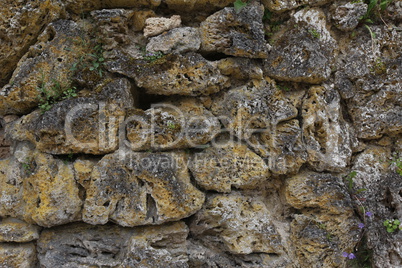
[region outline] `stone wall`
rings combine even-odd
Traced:
[[[17,1],[5,0],[0,8],[0,244],[0,267],[14,268],[37,267],[247,267],[251,268],[306,267],[402,267],[402,233],[398,221],[402,219],[402,1],[286,0],[250,0],[246,3],[239,0],[137,0],[45,0]]]

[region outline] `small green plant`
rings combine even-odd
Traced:
[[[240,13],[243,8],[247,6],[248,2],[244,2],[241,0],[236,0],[234,3],[234,7],[235,11],[237,14]]]
[[[24,170],[26,171],[30,171],[32,167],[31,168],[31,164],[29,160],[27,158],[27,161],[21,164]]]
[[[392,164],[395,166],[395,170],[398,174],[402,176],[402,157],[400,157],[398,158],[395,154],[391,163]]]
[[[320,37],[320,33],[315,29],[309,29],[308,31],[311,35],[313,37],[319,39]]]
[[[177,127],[175,123],[171,122],[168,122],[167,125],[168,128],[171,129],[176,129],[176,127]]]
[[[383,224],[385,226],[388,233],[392,233],[398,230],[398,229],[402,229],[401,224],[401,223],[398,219],[394,219],[388,220],[388,219],[384,221]]]
[[[54,104],[62,100],[69,98],[75,97],[77,96],[76,89],[75,87],[71,87],[67,88],[62,86],[59,81],[53,80],[53,81],[51,86],[49,88],[43,80],[43,76],[42,78],[42,82],[40,84],[37,88],[37,89],[39,93],[38,100],[39,98],[39,103],[38,107],[42,110],[42,113],[51,109],[53,105]]]
[[[91,65],[89,68],[90,71],[95,71],[99,73],[100,77],[102,77],[103,73],[103,66],[104,62],[102,45],[101,44],[97,44],[94,48],[94,53],[89,53],[88,55],[92,57],[92,60]]]
[[[357,173],[356,171],[353,171],[351,172],[347,175],[345,179],[346,179],[348,188],[348,189],[351,193],[353,190],[353,188],[354,184],[353,179],[356,177]]]
[[[380,18],[382,20],[381,16],[381,12],[384,12],[388,6],[392,1],[393,0],[366,0],[365,2],[367,3],[368,7],[365,15],[361,17],[361,21],[365,23],[372,23]]]
[[[153,53],[155,52],[149,52],[145,51],[143,54],[143,59],[149,62],[153,62],[159,59],[164,57],[165,55],[160,51]]]

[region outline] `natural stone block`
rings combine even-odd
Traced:
[[[0,243],[0,263],[2,267],[9,268],[32,268],[36,267],[36,260],[37,262],[35,245],[32,243],[21,244],[7,243]]]
[[[29,224],[15,218],[4,218],[0,223],[0,242],[29,242],[35,240],[39,238],[39,227],[34,225]]]
[[[174,28],[180,27],[181,23],[181,19],[179,15],[174,15],[170,18],[154,17],[146,19],[145,24],[144,32],[144,36],[147,37],[155,36],[162,33],[166,31],[168,31]]]
[[[146,47],[146,51],[151,52],[157,52],[159,51],[165,54],[168,54],[173,52],[178,53],[183,53],[192,51],[196,52],[200,48],[201,42],[199,31],[197,28],[187,27],[173,29],[164,34],[155,37],[151,37]]]

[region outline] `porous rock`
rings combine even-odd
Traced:
[[[217,67],[215,62],[208,61],[199,54],[189,52],[182,55],[169,54],[155,60],[135,59],[126,54],[118,54],[105,63],[106,67],[109,71],[125,75],[129,77],[134,78],[137,86],[144,89],[146,93],[158,95],[184,95],[191,96],[208,95],[219,91],[226,88],[231,84],[227,77],[222,75]]]
[[[6,218],[0,221],[0,242],[29,242],[35,240],[39,238],[39,226],[29,224],[15,218]]]
[[[282,242],[281,236],[273,222],[273,217],[263,200],[258,197],[247,196],[237,192],[229,194],[215,194],[208,196],[207,200],[203,208],[196,213],[190,227],[190,231],[193,236],[205,243],[224,251],[236,254],[267,253],[272,253],[279,254],[283,253]]]
[[[179,15],[174,15],[170,18],[154,17],[146,19],[145,24],[144,32],[144,36],[147,37],[155,36],[162,33],[166,31],[168,31],[174,28],[180,27],[181,23],[181,19]]]
[[[0,243],[0,263],[2,267],[11,268],[34,268],[37,261],[36,254],[36,249],[33,243],[18,244],[12,243]]]
[[[38,242],[38,256],[41,267],[51,268],[60,266],[65,267],[89,267],[94,265],[98,266],[121,267],[188,267],[187,262],[185,238],[188,234],[188,229],[184,223],[179,222],[153,227],[124,228],[113,225],[96,226],[80,223],[67,226],[53,228],[43,231]]]
[[[66,8],[68,11],[76,14],[81,15],[86,12],[103,9],[127,8],[157,8],[161,4],[161,0],[138,0],[134,1],[128,0],[66,0],[65,2]]]
[[[38,37],[44,27],[50,22],[57,19],[63,11],[64,8],[60,1],[42,1],[38,0],[26,2],[24,1],[17,2],[12,0],[3,0],[0,9],[0,13],[3,15],[0,23],[0,81],[0,87],[2,87],[8,80],[11,74],[14,70],[19,60],[28,50]]]
[[[156,104],[151,108],[145,111],[137,109],[128,110],[125,127],[127,142],[128,146],[134,151],[143,150],[161,150],[196,147],[201,147],[212,140],[220,131],[220,123],[216,117],[203,106],[200,102],[193,98],[182,98],[175,101],[168,101]]]
[[[35,45],[31,47],[21,60],[14,72],[9,84],[3,87],[0,92],[0,115],[9,114],[25,114],[33,110],[40,102],[40,97],[44,98],[45,91],[51,94],[54,89],[60,87],[66,89],[71,87],[71,76],[73,75],[72,64],[79,62],[81,56],[91,51],[84,43],[90,41],[76,22],[68,20],[59,20],[49,24],[45,30],[39,37]]]
[[[265,7],[274,12],[283,12],[289,10],[295,9],[299,7],[307,4],[309,5],[316,6],[323,5],[329,2],[331,2],[331,0],[311,0],[313,1],[303,0],[299,1],[293,0],[262,0],[262,4],[263,3]]]
[[[90,97],[82,97],[66,99],[53,105],[51,109],[43,113],[36,111],[16,121],[10,131],[10,135],[17,140],[28,140],[35,144],[40,151],[55,154],[85,153],[94,154],[103,154],[116,150],[119,144],[119,127],[125,116],[125,108],[130,108],[133,104],[133,99],[131,93],[131,84],[126,78],[120,78],[119,79],[107,80],[99,88],[99,93]]]
[[[230,142],[220,144],[216,144],[212,147],[208,148],[200,153],[195,153],[192,158],[190,169],[198,185],[207,190],[214,190],[220,192],[230,192],[232,188],[245,189],[253,189],[266,180],[267,180],[270,174],[267,166],[262,158],[249,149],[244,145],[234,142]]]
[[[367,4],[363,2],[348,2],[346,3],[341,3],[335,4],[335,7],[333,7],[332,19],[333,19],[337,28],[343,31],[350,31],[354,29],[358,24],[362,16],[366,14],[367,10]]]
[[[164,34],[155,37],[151,37],[146,47],[146,51],[151,52],[157,52],[159,51],[165,54],[168,54],[173,52],[178,53],[183,53],[191,51],[196,51],[200,48],[201,42],[199,31],[197,28],[189,27],[182,27],[173,29]]]
[[[124,226],[132,226],[150,224],[158,224],[183,218],[195,213],[202,205],[204,201],[204,194],[198,190],[191,184],[188,170],[185,168],[186,158],[185,153],[138,153],[122,149],[112,154],[106,155],[94,168],[91,175],[91,181],[86,193],[86,198],[83,211],[83,221],[92,224],[106,224],[109,220]]]
[[[189,13],[191,11],[206,11],[208,12],[217,10],[225,7],[233,3],[233,1],[231,0],[222,0],[218,1],[214,0],[190,0],[186,1],[178,0],[165,0],[165,4],[166,3],[170,9],[178,11],[184,15]]]
[[[351,145],[353,139],[349,130],[351,127],[343,118],[339,93],[329,87],[320,87],[316,86],[310,88],[304,101],[302,106],[303,126],[303,134],[308,154],[307,163],[317,171],[340,171],[349,164],[352,153]]]
[[[207,52],[218,52],[234,56],[256,58],[267,58],[268,46],[264,38],[264,34],[262,22],[263,12],[262,6],[257,4],[250,4],[245,7],[238,13],[232,8],[225,8],[222,10],[215,13],[202,22],[200,26],[201,42],[201,49]]]
[[[288,81],[310,83],[315,84],[320,83],[328,79],[331,73],[331,64],[336,43],[328,29],[325,15],[321,9],[317,8],[299,10],[295,13],[287,29],[275,42],[264,66],[264,74],[281,81]]]

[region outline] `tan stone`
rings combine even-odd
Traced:
[[[29,242],[35,240],[39,238],[39,227],[34,225],[29,224],[15,218],[4,218],[0,223],[0,242]]]
[[[92,224],[106,224],[109,220],[124,226],[132,226],[148,224],[158,224],[187,217],[197,211],[202,205],[204,201],[204,194],[191,185],[189,173],[185,165],[187,161],[184,153],[137,153],[121,149],[114,153],[105,156],[95,167],[91,176],[91,182],[86,194],[86,198],[83,211],[83,221]]]
[[[190,227],[190,231],[194,237],[221,250],[236,254],[267,253],[274,253],[279,254],[283,252],[282,239],[273,222],[273,217],[262,199],[256,196],[253,197],[244,195],[238,192],[228,194],[215,194],[208,197],[207,201],[201,210],[195,215]]]
[[[88,12],[94,10],[104,9],[123,8],[141,8],[146,7],[151,8],[155,8],[159,6],[162,0],[138,0],[134,1],[130,0],[66,0],[66,9],[69,11],[79,15],[83,14],[84,12]]]
[[[0,24],[0,87],[7,83],[20,58],[28,51],[29,47],[33,44],[45,25],[46,26],[50,22],[57,19],[63,11],[63,7],[59,1],[44,1],[38,0],[26,2],[22,1],[17,2],[13,0],[3,0],[0,9],[0,14],[2,14]]]
[[[171,18],[153,17],[146,19],[145,24],[144,32],[144,36],[147,37],[155,36],[164,32],[170,30],[174,28],[180,27],[181,23],[181,19],[179,15],[173,15]]]
[[[175,101],[168,101],[156,104],[150,109],[143,111],[138,109],[127,112],[126,125],[126,131],[127,141],[130,148],[135,151],[144,150],[162,150],[182,148],[200,147],[209,142],[217,135],[220,130],[220,121],[198,101],[193,98],[182,98]]]
[[[37,260],[36,257],[36,252],[35,245],[32,243],[21,244],[7,243],[0,243],[0,261],[1,267],[10,268],[31,268],[36,267],[35,265]]]
[[[229,142],[225,144],[216,144],[215,147],[211,147],[200,153],[195,153],[192,158],[190,169],[198,185],[207,190],[214,190],[220,192],[230,192],[232,188],[245,189],[252,189],[261,184],[269,178],[270,173],[267,166],[262,158],[257,155],[245,145]]]
[[[210,11],[217,10],[223,8],[232,4],[234,2],[231,0],[222,0],[218,1],[214,0],[185,0],[187,1],[179,0],[167,0],[165,1],[169,8],[170,9],[176,10],[184,13],[188,13],[190,11]]]

